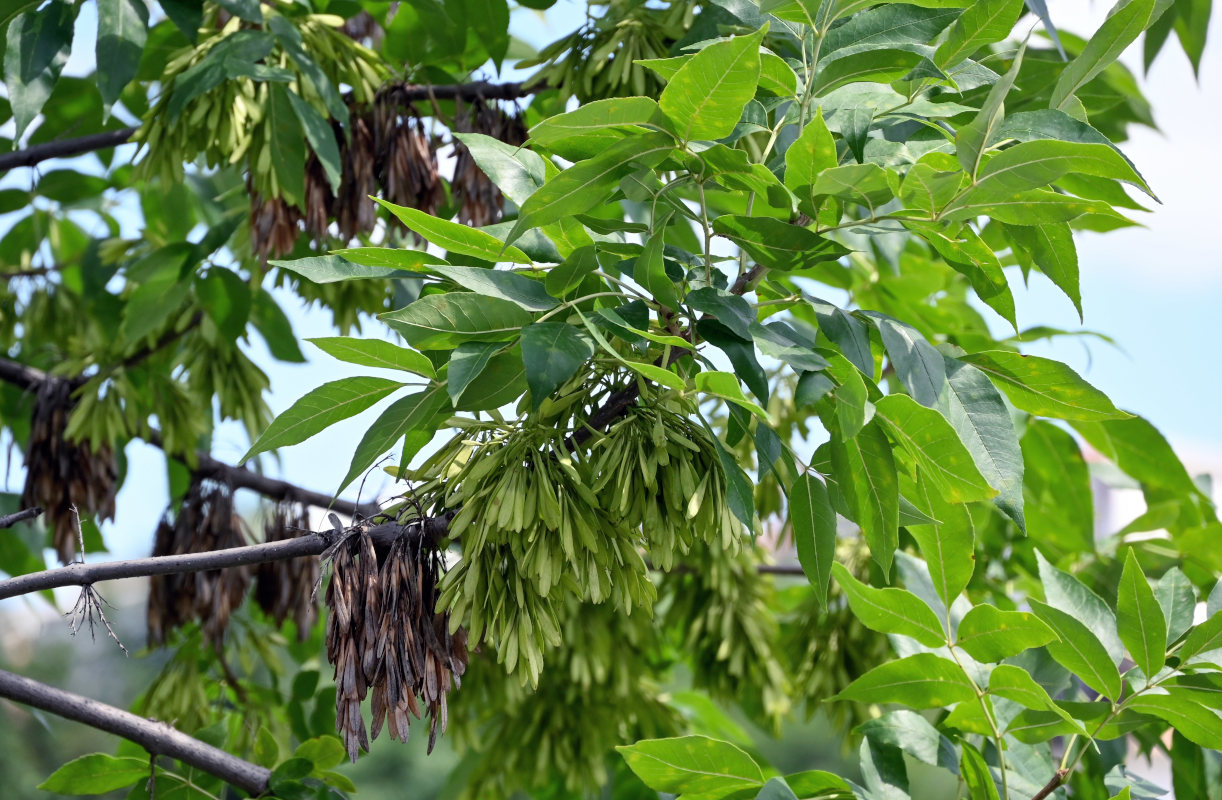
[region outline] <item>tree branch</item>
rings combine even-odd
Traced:
[[[0,529],[7,529],[18,523],[40,516],[44,511],[43,507],[38,506],[26,509],[11,514],[0,516]]]
[[[0,155],[0,173],[21,167],[30,167],[48,159],[70,157],[117,146],[126,143],[138,128],[134,126],[69,139],[55,140],[9,153]]]
[[[1030,800],[1044,800],[1064,783],[1070,771],[1066,768],[1062,768],[1057,770],[1047,784],[1034,795]]]
[[[64,586],[85,586],[110,580],[205,571],[279,561],[320,554],[352,528],[304,534],[296,538],[220,550],[108,562],[79,563],[0,580],[0,600]],[[449,517],[426,518],[423,524],[412,522],[405,525],[389,522],[364,529],[377,545],[386,545],[403,536],[421,537],[435,542],[446,534]]]
[[[400,84],[387,87],[381,91],[401,103],[421,102],[433,99],[442,100],[461,99],[471,101],[480,100],[512,100],[524,98],[546,87],[541,84],[527,86],[520,82],[494,83],[481,81],[470,83],[427,87],[411,84]],[[52,141],[9,153],[0,155],[0,174],[16,168],[31,167],[45,160],[76,156],[99,150],[115,147],[128,142],[138,129],[134,126],[80,137]]]
[[[267,792],[270,770],[239,758],[178,731],[167,723],[145,718],[86,697],[55,688],[22,676],[0,670],[0,696],[121,737],[141,745],[152,755],[166,755],[217,777],[252,796]]]

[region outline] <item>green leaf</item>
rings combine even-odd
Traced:
[[[596,100],[582,105],[572,111],[547,118],[530,129],[530,143],[556,152],[563,157],[581,154],[594,154],[622,140],[625,135],[624,126],[642,126],[657,127],[666,120],[661,113],[657,101],[646,97],[615,97]],[[575,154],[567,145],[574,142],[581,148]]]
[[[542,282],[513,272],[494,269],[430,264],[424,267],[427,271],[439,274],[456,284],[477,294],[506,300],[528,311],[545,311],[556,307],[560,302],[548,294]]]
[[[621,180],[636,169],[637,162],[650,167],[659,162],[675,149],[674,138],[667,133],[649,132],[626,137],[593,158],[582,161],[563,171],[542,186],[521,206],[520,215],[507,237],[507,242],[512,243],[528,230],[586,212],[604,203],[616,188]]]
[[[973,456],[980,471],[989,484],[1001,492],[993,502],[1024,531],[1023,502],[1023,464],[1020,446],[1009,411],[997,390],[983,373],[971,365],[946,357],[945,362],[948,389],[941,396],[936,407],[945,415]]]
[[[887,171],[872,162],[863,164],[850,164],[829,168],[821,172],[810,192],[813,199],[824,197],[834,197],[861,205],[874,214],[877,208],[892,199],[894,195]]]
[[[250,286],[231,270],[220,268],[210,268],[206,274],[195,279],[195,289],[200,302],[223,336],[231,341],[235,341],[244,334],[249,319],[252,302]]]
[[[55,0],[40,11],[30,10],[16,16],[8,26],[6,47],[4,55],[4,77],[15,126],[14,139],[19,139],[40,112],[53,91],[70,53],[75,15],[72,4]]]
[[[910,222],[905,222],[906,227],[919,232],[934,249],[951,267],[968,278],[977,295],[1017,330],[1014,300],[1000,261],[992,249],[969,226],[954,226],[961,228],[954,237],[936,226]]]
[[[1118,589],[1117,610],[1118,632],[1131,656],[1145,675],[1151,677],[1157,674],[1164,664],[1167,645],[1167,624],[1161,608],[1136,558],[1134,551],[1129,548]]]
[[[821,64],[858,53],[871,52],[889,49],[912,50],[920,53],[928,49],[927,43],[956,19],[961,12],[953,8],[923,8],[912,4],[888,3],[853,15],[843,24],[832,29],[823,41]]]
[[[341,492],[408,433],[412,431],[426,431],[431,434],[435,430],[434,423],[436,417],[448,408],[450,403],[445,387],[433,386],[423,391],[402,397],[390,405],[368,429],[357,446],[348,471],[337,490],[337,494]]]
[[[520,208],[545,181],[546,170],[542,157],[531,151],[502,142],[492,137],[479,133],[469,133],[454,131],[453,135],[467,147],[479,168],[497,187],[507,197]]]
[[[1024,489],[1028,534],[1044,546],[1075,553],[1090,552],[1094,549],[1094,514],[1090,471],[1078,443],[1071,434],[1048,422],[1029,420],[1021,444],[1024,465]]]
[[[370,259],[362,258],[358,261],[350,261],[342,254],[368,255],[367,251],[376,250],[386,255],[378,261],[398,260],[400,256],[420,253],[420,257],[413,256],[407,260],[413,269],[424,261],[428,254],[421,251],[405,251],[386,248],[361,248],[359,249],[338,251],[339,255],[316,256],[286,261],[268,261],[271,265],[293,272],[315,283],[322,284],[358,279],[372,278],[417,277],[416,273],[403,272],[397,265],[360,263]]]
[[[831,505],[826,487],[822,481],[810,471],[796,478],[789,494],[789,520],[799,561],[805,574],[815,591],[815,595],[820,605],[825,604],[837,539],[835,512]]]
[[[293,363],[302,363],[306,360],[299,347],[290,322],[283,311],[267,291],[261,289],[254,295],[251,311],[251,323],[264,339],[271,355],[278,360]]]
[[[878,328],[885,348],[896,374],[912,396],[920,405],[935,409],[947,388],[946,359],[925,338],[920,332],[908,325],[880,314],[870,314]]]
[[[422,354],[379,339],[362,339],[351,337],[321,337],[307,340],[333,357],[342,361],[363,366],[406,371],[431,379],[436,376],[435,370],[430,360]]]
[[[304,132],[290,97],[291,92],[283,85],[278,83],[270,85],[270,101],[266,106],[266,116],[264,124],[269,140],[273,175],[279,187],[279,194],[292,205],[303,205],[305,197],[304,167],[306,156]]]
[[[1021,66],[1026,47],[1025,41],[1015,56],[1010,68],[1001,79],[994,83],[984,103],[977,114],[970,123],[957,131],[955,141],[956,155],[964,171],[970,177],[974,179],[978,173],[984,152],[1004,118],[1004,99],[1013,87]]]
[[[877,589],[857,581],[842,564],[834,563],[832,570],[858,620],[868,628],[883,633],[909,636],[931,648],[946,644],[946,632],[933,610],[915,595],[905,589],[893,588]]]
[[[713,229],[716,234],[729,239],[742,247],[755,262],[767,268],[782,271],[791,271],[809,268],[824,262],[836,260],[848,252],[843,246],[808,229],[769,217],[753,217],[734,215],[723,215],[714,220]]]
[[[838,156],[834,140],[824,121],[821,109],[817,109],[815,117],[805,125],[798,137],[788,148],[785,155],[786,170],[784,176],[785,185],[804,203],[803,208],[809,215],[815,212],[813,189],[823,171],[838,166]]]
[[[878,563],[884,574],[889,572],[893,555],[898,546],[898,478],[890,444],[878,424],[872,422],[865,426],[857,436],[849,439],[833,436],[831,443],[832,464],[838,486],[862,530],[874,560]]]
[[[289,92],[288,96],[298,120],[312,149],[317,156],[333,193],[339,195],[341,183],[343,167],[335,134],[330,124],[314,107],[293,92]]]
[[[337,737],[328,735],[312,738],[299,745],[294,753],[294,757],[307,759],[319,770],[329,770],[339,765],[347,756],[343,745]]]
[[[856,732],[874,744],[898,749],[923,763],[944,768],[958,773],[959,760],[954,744],[921,715],[915,712],[903,709],[890,712],[880,717],[868,720],[857,727]]]
[[[974,539],[971,518],[965,506],[945,504],[941,508],[934,507],[939,521],[926,525],[908,525],[908,531],[916,541],[928,567],[933,587],[948,609],[968,585],[974,570]],[[935,498],[925,497],[932,505]]]
[[[659,107],[670,120],[675,131],[683,141],[720,139],[729,135],[737,124],[747,103],[755,96],[760,76],[760,45],[767,30],[766,25],[756,32],[706,46],[679,69],[667,84],[659,98]]]
[[[286,411],[278,416],[258,438],[239,462],[244,462],[262,452],[299,443],[337,422],[357,414],[404,385],[397,382],[375,377],[351,377],[327,383],[309,392],[297,401]]]
[[[765,782],[763,772],[747,753],[732,744],[702,736],[686,736],[666,739],[643,740],[631,745],[616,747],[629,767],[645,785],[656,791],[715,800],[743,790],[760,788]]]
[[[1167,622],[1167,642],[1175,642],[1192,626],[1196,602],[1196,596],[1193,586],[1184,573],[1178,567],[1172,567],[1160,578],[1155,589],[1155,594]]]
[[[1049,605],[1071,616],[1092,632],[1105,647],[1113,664],[1119,665],[1123,657],[1124,648],[1118,633],[1115,615],[1104,600],[1074,576],[1055,567],[1037,550],[1036,555],[1040,580],[1044,590],[1046,601]]]
[[[796,95],[798,83],[797,75],[784,59],[770,52],[761,52],[761,70],[759,88],[781,97],[792,97]]]
[[[1134,417],[1129,419],[1094,422],[1073,422],[1073,427],[1097,450],[1130,476],[1143,483],[1186,495],[1196,495],[1199,491],[1181,462],[1160,432],[1144,418]]]
[[[99,753],[79,757],[62,766],[36,788],[40,790],[70,795],[95,795],[107,793],[148,779],[150,770],[148,759],[125,757],[121,758]]]
[[[772,777],[767,782],[755,797],[755,800],[798,800],[797,796],[784,779],[779,777]]]
[[[769,388],[767,375],[756,357],[755,350],[750,341],[740,338],[714,318],[706,317],[698,321],[697,329],[701,338],[723,351],[734,368],[735,374],[762,403],[767,404],[769,396]],[[760,426],[757,431],[768,430],[767,426]]]
[[[1054,360],[1007,351],[991,350],[960,356],[960,360],[972,364],[990,377],[1018,408],[1035,415],[1072,420],[1094,420],[1131,419],[1132,415],[1116,409],[1107,396],[1084,380],[1068,366]]]
[[[399,310],[378,315],[381,319],[402,335],[409,345],[419,350],[450,349],[466,341],[503,341],[516,337],[522,328],[533,321],[532,315],[513,302],[495,297],[487,297],[467,292],[450,292],[443,294],[427,295]]]
[[[680,301],[675,284],[666,274],[663,257],[664,235],[660,229],[648,239],[640,256],[635,260],[633,268],[633,278],[639,284],[659,303],[671,309],[678,309]]]
[[[756,312],[748,301],[737,295],[710,287],[702,287],[686,294],[685,302],[694,309],[714,317],[726,328],[745,341],[749,342],[754,338],[750,327],[756,320]]]
[[[958,64],[984,46],[1003,40],[1009,35],[1024,7],[1023,0],[982,0],[968,6],[951,26],[946,38],[936,51],[933,62],[944,69]]]
[[[578,287],[590,273],[599,268],[594,246],[588,245],[575,249],[564,261],[547,272],[544,282],[544,286],[549,295],[556,297],[563,297]]]
[[[1081,320],[1083,316],[1077,252],[1070,227],[1065,222],[1040,225],[1007,225],[1003,228],[1016,247],[1021,248],[1031,260],[1073,303]]]
[[[1057,662],[1068,669],[1094,690],[1113,700],[1118,700],[1122,690],[1122,680],[1116,666],[1107,650],[1092,630],[1070,615],[1033,599],[1028,601],[1036,613],[1061,640],[1047,644],[1048,651]]]
[[[484,363],[472,361],[468,375],[459,392],[452,392],[454,408],[461,411],[478,411],[499,408],[518,399],[528,388],[521,354],[515,346],[491,355]],[[484,343],[470,343],[459,346],[454,352],[461,362],[463,351],[469,346],[488,346]],[[456,362],[452,360],[450,367],[450,380],[454,380]]]
[[[1146,694],[1131,696],[1124,704],[1127,709],[1140,713],[1156,716],[1171,724],[1179,733],[1200,746],[1216,750],[1222,748],[1222,718],[1214,711],[1201,705],[1187,692],[1183,697],[1172,688],[1167,695]]]
[[[721,467],[726,478],[727,490],[727,498],[732,514],[749,530],[753,530],[755,517],[754,496],[751,482],[734,456],[730,454],[715,433],[710,429],[711,434]],[[709,427],[706,421],[705,426]]]
[[[999,793],[991,771],[980,752],[970,743],[961,741],[962,757],[960,774],[968,790],[968,796],[974,800],[999,800]]]
[[[427,264],[431,266],[449,263],[444,260],[423,250],[393,248],[389,247],[360,247],[331,250],[330,255],[339,257],[353,265],[364,267],[380,268],[367,270],[368,274],[360,274],[348,275],[344,273],[329,280],[314,280],[321,283],[363,277],[424,277],[417,271]],[[299,263],[297,260],[292,262],[271,262],[282,266]],[[309,261],[308,257],[298,261]],[[386,273],[387,269],[396,271]]]
[[[1214,613],[1203,623],[1191,629],[1183,645],[1179,650],[1177,654],[1182,665],[1190,663],[1195,656],[1222,648],[1222,613]]]
[[[119,97],[121,92],[136,75],[147,39],[148,9],[143,0],[98,0],[97,17],[96,63],[104,68],[96,70],[96,77],[103,100],[108,109]]]
[[[489,342],[474,341],[461,343],[451,354],[447,376],[447,391],[456,405],[466,389],[484,370],[496,355],[506,350],[507,346],[505,342]]]
[[[875,404],[875,418],[880,420],[897,443],[917,462],[924,476],[932,481],[946,501],[953,503],[961,503],[990,499],[998,494],[980,473],[972,457],[947,419],[937,410],[920,405],[907,395],[895,394],[883,398]]]
[[[437,217],[416,209],[399,206],[378,198],[372,198],[389,210],[409,228],[433,244],[448,251],[493,262],[507,260],[514,263],[531,264],[531,259],[518,248],[503,244],[499,239],[484,231]]]
[[[305,50],[300,32],[287,18],[279,14],[270,16],[267,24],[284,50],[322,100],[331,117],[346,126],[350,120],[348,108],[334,82],[330,80],[320,66]]]
[[[1050,711],[1082,732],[1086,733],[1081,725],[1052,699],[1044,687],[1037,683],[1028,671],[1015,665],[1001,664],[993,668],[989,675],[988,692],[995,696],[1003,698],[1038,711]]]
[[[744,395],[736,376],[730,373],[718,371],[705,371],[697,374],[694,379],[695,386],[698,391],[735,403],[753,414],[764,424],[771,424],[767,412]]]
[[[1053,89],[1049,104],[1051,108],[1065,110],[1071,107],[1071,98],[1092,79],[1116,60],[1125,49],[1144,31],[1151,26],[1171,4],[1170,0],[1119,0],[1112,12],[1083,48],[1081,53],[1066,66]]]
[[[1004,611],[990,605],[978,605],[966,614],[961,621],[958,630],[956,644],[979,662],[993,663],[1031,648],[1040,646],[1056,640],[1056,634],[1036,616],[1030,613],[1018,611]]]
[[[585,332],[567,323],[553,322],[537,322],[522,328],[521,351],[528,384],[531,392],[532,410],[537,410],[544,399],[572,377],[582,365],[592,357],[595,351],[594,341]]]
[[[975,702],[976,694],[971,682],[961,668],[952,661],[931,653],[919,653],[899,660],[885,662],[854,681],[831,699],[873,703],[900,703],[916,710],[943,707],[962,702]]]

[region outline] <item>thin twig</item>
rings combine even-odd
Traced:
[[[1044,800],[1049,796],[1064,783],[1070,771],[1069,769],[1062,768],[1057,770],[1047,784],[1034,795],[1030,800]]]
[[[166,755],[210,774],[253,796],[259,795],[267,791],[270,770],[237,757],[185,734],[166,723],[142,717],[83,696],[55,688],[23,676],[0,670],[0,696],[118,736],[143,746],[152,756]]]
[[[10,514],[0,516],[0,529],[7,529],[17,524],[37,517],[44,513],[44,508],[40,506],[29,508]]]

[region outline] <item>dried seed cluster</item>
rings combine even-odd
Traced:
[[[94,515],[99,519],[113,519],[115,514],[115,495],[118,470],[113,450],[106,444],[95,446],[88,442],[71,441],[66,435],[70,416],[76,403],[71,397],[72,389],[66,381],[52,379],[41,382],[36,394],[30,432],[24,456],[27,473],[21,500],[22,508],[40,506],[46,509],[45,519],[51,529],[53,546],[61,562],[66,564],[73,560],[77,549],[77,522],[72,510],[74,506],[82,515]]]
[[[295,622],[299,641],[303,641],[308,638],[318,615],[318,610],[313,594],[320,572],[319,561],[313,558],[296,558],[286,560],[262,563],[257,568],[254,598],[262,610],[280,625],[290,618]],[[299,531],[308,530],[308,520],[304,506],[298,504],[280,503],[276,507],[264,524],[264,540],[269,543],[294,538]]]
[[[163,575],[151,577],[147,613],[148,640],[152,645],[164,645],[168,632],[192,621],[199,621],[205,637],[218,647],[223,643],[231,613],[241,605],[251,580],[250,569],[243,567],[231,567],[225,569]],[[156,531],[153,556],[208,552],[248,544],[242,519],[234,510],[230,488],[220,484],[195,481],[190,487],[179,511],[172,521],[168,512]]]
[[[422,535],[419,523],[397,528],[400,534],[380,553],[372,534],[378,529],[356,529],[336,543],[324,557],[331,562],[332,575],[325,598],[329,612],[326,641],[328,658],[335,670],[338,732],[343,736],[349,757],[355,762],[360,750],[368,750],[369,743],[360,706],[372,689],[370,737],[376,739],[385,723],[393,740],[407,741],[409,734],[409,712],[418,719],[429,714],[429,753],[447,724],[447,693],[459,685],[467,664],[466,634],[460,627],[451,632],[448,613],[436,613],[437,587],[444,566],[442,553]]]

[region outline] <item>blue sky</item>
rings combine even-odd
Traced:
[[[1216,14],[1198,83],[1184,55],[1171,45],[1142,82],[1162,131],[1138,130],[1124,148],[1164,203],[1139,219],[1146,226],[1078,239],[1085,321],[1082,325],[1068,299],[1038,274],[1025,290],[1018,275],[1012,274],[1021,328],[1043,323],[1073,331],[1083,328],[1105,332],[1117,340],[1118,348],[1076,337],[1030,347],[1027,351],[1064,360],[1113,398],[1118,405],[1147,417],[1166,434],[1192,468],[1222,474],[1222,414],[1215,409],[1222,394],[1222,359],[1216,353],[1222,334],[1222,260],[1216,240],[1218,187],[1222,185],[1222,152],[1216,144],[1216,124],[1222,116],[1222,14]],[[122,557],[147,553],[166,498],[164,459],[156,449],[135,442],[127,449],[132,473],[118,501],[118,524],[103,526],[110,546]],[[268,471],[313,489],[331,493],[342,478],[361,435],[386,403],[283,452],[279,466],[268,461]],[[309,365],[289,365],[272,361],[256,336],[250,351],[269,374],[274,389],[268,400],[274,412],[283,411],[304,393],[326,381],[367,371],[336,362],[304,342]],[[524,9],[514,13],[513,29],[519,37],[540,45],[581,23],[586,4],[563,0],[544,17]],[[1065,0],[1052,5],[1056,25],[1075,32],[1092,31],[1107,13],[1107,4]],[[214,453],[233,463],[249,446],[239,428],[227,424],[217,432]],[[324,313],[289,310],[300,338],[333,335]],[[375,474],[366,490],[367,498],[386,484]],[[1124,59],[1140,73],[1136,47]],[[8,477],[8,489],[20,489],[20,474]],[[88,5],[80,24],[93,25]],[[382,335],[376,324],[368,327],[365,335]]]

